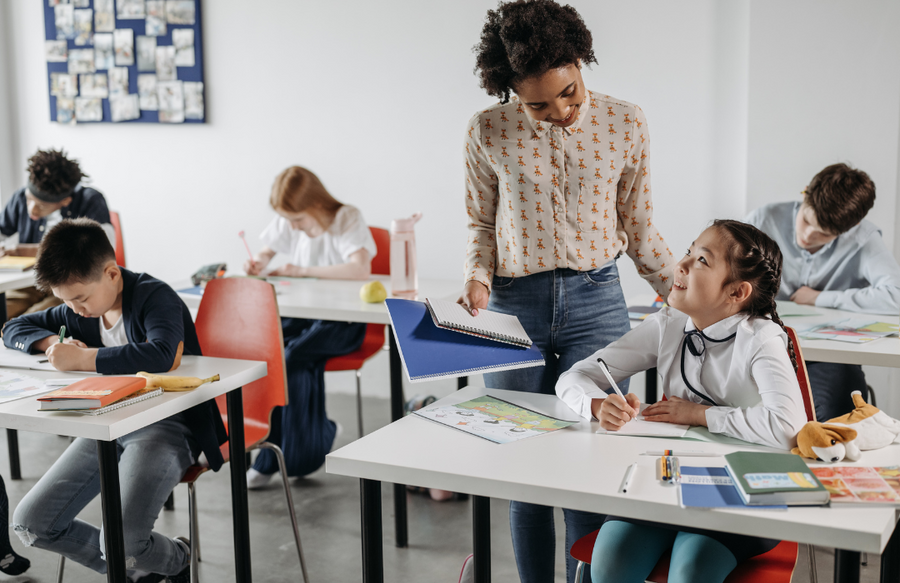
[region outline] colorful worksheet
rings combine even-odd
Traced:
[[[834,340],[853,343],[863,343],[897,334],[900,329],[899,325],[858,318],[850,318],[842,320],[831,322],[814,326],[799,333],[800,337],[806,339],[817,339]]]
[[[578,422],[558,419],[527,409],[506,401],[489,396],[483,396],[462,403],[426,408],[415,411],[415,414],[425,418],[496,443],[502,444],[552,432],[572,425]]]
[[[0,403],[50,392],[58,387],[53,386],[47,386],[42,380],[14,371],[0,370]]]
[[[845,466],[819,466],[811,469],[830,493],[831,504],[900,505],[900,465],[881,467]]]

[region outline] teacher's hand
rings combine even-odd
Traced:
[[[479,282],[473,280],[466,283],[463,293],[457,301],[460,304],[473,316],[477,315],[479,309],[486,309],[489,300],[490,292],[486,286]]]

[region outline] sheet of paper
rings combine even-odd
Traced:
[[[9,368],[55,371],[56,369],[48,362],[45,354],[28,354],[17,350],[8,349],[4,350],[0,350],[0,367]]]
[[[609,431],[602,429],[595,432],[599,434],[633,436],[644,436],[667,437],[679,438],[684,437],[690,427],[688,425],[646,421],[642,414],[635,419],[626,423],[623,427],[616,431]],[[645,403],[641,403],[641,412],[649,405]]]
[[[49,392],[57,387],[48,387],[42,380],[17,372],[0,370],[0,403],[37,395]]]
[[[815,310],[812,306],[799,304],[789,301],[776,301],[776,309],[780,317],[807,316],[812,316],[821,315],[821,313]]]
[[[799,333],[800,338],[834,340],[859,344],[898,334],[899,325],[860,318],[847,318],[847,319],[835,321],[814,326]]]

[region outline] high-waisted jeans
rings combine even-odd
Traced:
[[[559,376],[573,365],[625,334],[631,328],[615,262],[611,261],[601,268],[587,272],[559,269],[518,278],[494,277],[488,309],[517,316],[530,337],[543,354],[546,366],[486,374],[485,381],[487,387],[548,394],[555,394],[555,384]],[[518,572],[523,583],[544,583],[554,581],[555,545],[553,507],[510,501],[510,522]],[[567,581],[573,582],[576,564],[567,551],[576,540],[602,527],[604,516],[564,508],[566,527],[566,551]],[[623,391],[629,390],[627,381],[619,384]]]

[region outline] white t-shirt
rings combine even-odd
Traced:
[[[280,216],[275,217],[259,237],[265,245],[276,252],[288,254],[288,263],[304,267],[327,266],[343,264],[349,262],[351,255],[361,249],[366,249],[372,259],[376,254],[376,246],[370,231],[358,209],[349,205],[343,205],[337,212],[332,223],[324,233],[312,239],[301,231],[292,229],[290,221]]]
[[[106,329],[102,317],[98,319],[101,340],[103,347],[111,347],[122,346],[128,344],[128,340],[124,326],[124,318],[121,314],[119,318],[116,322],[110,329]]]

